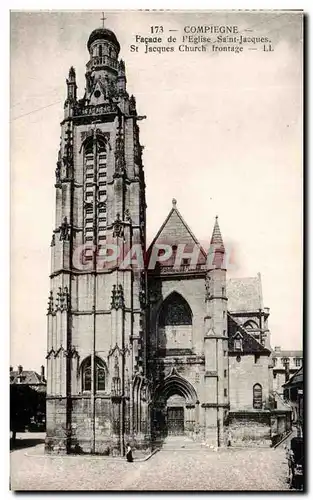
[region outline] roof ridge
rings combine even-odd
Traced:
[[[193,240],[195,244],[199,247],[201,252],[205,258],[206,259],[207,258],[207,254],[206,252],[194,234],[181,214],[178,209],[176,205],[177,201],[173,198],[172,203],[173,205],[168,215],[164,221],[156,235],[152,241],[148,248],[148,253],[153,247],[153,246],[162,232],[167,223],[174,212],[176,213],[185,228]]]

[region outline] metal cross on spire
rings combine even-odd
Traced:
[[[104,12],[102,12],[102,19],[101,17],[102,24],[102,28],[104,28],[104,21],[108,18],[104,17]]]

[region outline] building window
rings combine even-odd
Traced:
[[[169,326],[188,325],[192,325],[192,315],[191,310],[188,304],[185,300],[179,293],[173,292],[164,302],[161,309],[159,316],[159,326],[162,327]]]
[[[290,362],[289,358],[282,358],[282,362],[283,366],[284,366]]]
[[[227,355],[227,351],[225,349],[224,351],[224,357],[228,356]]]
[[[256,409],[262,409],[262,386],[259,384],[255,384],[253,387],[253,408]]]
[[[276,379],[277,377],[277,373],[275,373],[277,372],[273,373],[273,378]]]
[[[221,291],[222,289],[222,296],[225,296],[225,287],[222,287]]]
[[[223,330],[223,336],[226,336],[226,330]]]
[[[224,377],[227,377],[227,370],[224,370]]]
[[[189,259],[183,258],[182,261],[182,265],[185,266],[189,265]]]
[[[275,367],[277,364],[277,358],[273,358],[273,366]]]
[[[257,364],[258,364],[260,359],[260,355],[255,355],[254,358],[254,363]]]
[[[236,350],[240,350],[241,352],[242,348],[242,340],[240,338],[236,338],[234,341],[234,349]]]
[[[107,162],[106,144],[103,139],[97,140],[96,145],[91,138],[85,143],[84,150],[84,197],[85,201],[84,210],[84,241],[91,241],[92,238],[87,233],[90,214],[95,215],[93,210],[97,211],[96,206],[96,198],[95,200],[96,191],[93,185],[98,185],[99,189],[101,186],[101,191],[99,190],[99,196],[105,198],[106,196],[106,184]],[[104,204],[104,199],[100,198],[100,202],[104,205],[101,207],[102,213],[106,213],[106,208]],[[99,230],[99,228],[92,228],[92,231]]]
[[[95,391],[105,391],[105,366],[102,360],[96,357],[95,360]],[[91,375],[91,357],[88,357],[84,362],[82,368],[82,392],[91,391],[91,385],[92,380]]]
[[[236,358],[237,363],[238,362],[241,362],[241,357],[239,354]]]
[[[224,389],[224,396],[227,397],[227,389]]]
[[[295,358],[294,361],[296,367],[300,367],[301,365],[301,358]]]

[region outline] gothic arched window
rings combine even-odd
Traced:
[[[159,327],[169,326],[188,325],[192,325],[192,313],[190,308],[188,304],[184,298],[178,293],[174,292],[165,300],[162,306],[159,317]]]
[[[253,408],[256,409],[262,409],[262,386],[258,383],[253,386]]]
[[[245,329],[251,330],[255,330],[259,328],[257,324],[254,321],[250,320],[246,322],[245,322],[243,326],[244,326]]]
[[[97,357],[95,357],[95,391],[105,391],[105,366],[104,362]],[[88,357],[83,363],[81,371],[82,381],[82,390],[83,392],[87,391],[91,391],[92,382],[91,369],[91,357]]]

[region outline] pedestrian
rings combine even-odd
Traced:
[[[129,443],[127,443],[126,448],[127,446],[126,458],[128,462],[133,462],[132,450]]]
[[[294,453],[292,449],[291,448],[287,450],[288,468],[288,476],[289,482],[291,482],[293,474],[294,460]]]
[[[230,429],[228,430],[227,441],[227,446],[230,447],[232,442],[232,433]]]

